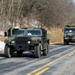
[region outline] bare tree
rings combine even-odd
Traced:
[[[58,26],[62,25],[61,26],[72,22],[70,21],[73,20],[75,13],[75,6],[72,1],[73,0],[0,0],[0,27],[5,28],[9,27],[9,21],[11,25],[10,26],[16,25],[16,24],[18,21],[20,26],[22,23],[22,21],[25,17],[29,23],[29,19],[34,18],[40,22],[41,22],[41,24],[48,27],[53,26]]]

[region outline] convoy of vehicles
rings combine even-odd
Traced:
[[[49,47],[50,35],[46,33],[48,32],[44,29],[42,28],[24,28],[26,29],[21,28],[23,29],[19,28],[21,29],[17,28],[19,29],[11,28],[6,32],[5,33],[5,37],[9,37],[8,38],[6,41],[5,50],[4,48],[4,53],[6,57],[10,58],[14,52],[17,52],[17,55],[23,55],[21,54],[25,51],[28,51],[34,53],[35,57],[39,57],[38,58],[42,55],[41,54],[42,51],[43,55],[47,56],[48,55]]]

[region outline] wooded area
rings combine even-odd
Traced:
[[[8,27],[13,25],[14,24],[15,26],[18,21],[19,25],[22,25],[25,19],[26,21],[27,19],[27,24],[29,21],[29,19],[39,20],[37,21],[41,22],[41,25],[44,25],[48,27],[53,26],[61,26],[74,22],[75,18],[75,5],[73,1],[74,0],[0,0],[0,28],[3,29],[7,28],[8,25]]]

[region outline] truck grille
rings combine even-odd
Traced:
[[[27,43],[29,39],[28,37],[17,37],[15,40],[16,44],[27,44]]]

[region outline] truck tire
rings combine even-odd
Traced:
[[[22,51],[17,51],[17,55],[20,56],[22,56]]]
[[[41,56],[41,45],[38,45],[34,47],[34,51],[35,57],[40,58]]]
[[[43,50],[43,55],[47,56],[49,51],[49,45],[48,42],[45,50]]]
[[[64,45],[69,45],[69,42],[65,41],[64,40]]]
[[[12,55],[10,47],[9,48],[6,44],[4,50],[5,57],[10,58],[11,58],[11,54]]]

